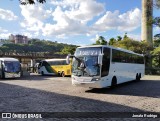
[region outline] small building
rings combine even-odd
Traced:
[[[16,35],[11,34],[9,37],[9,39],[12,43],[19,44],[28,44],[28,37],[23,35],[18,35],[20,34]]]

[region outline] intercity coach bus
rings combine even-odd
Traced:
[[[118,84],[129,81],[134,80],[140,80],[141,77],[144,76],[144,71],[145,67],[144,63],[144,59],[143,55],[135,53],[131,51],[119,48],[115,48],[111,46],[108,46],[98,45],[96,46],[92,46],[78,47],[76,50],[74,55],[68,55],[66,59],[67,63],[69,63],[69,58],[73,58],[72,69],[72,84],[78,86],[88,87],[95,88],[102,88],[107,87],[109,86],[114,87]]]
[[[21,66],[19,60],[14,58],[0,58],[0,76],[2,79],[7,78],[14,78],[22,76],[21,75]]]
[[[66,76],[70,76],[71,74],[71,63],[67,64],[66,61],[66,59],[47,59],[40,61],[40,62],[38,66],[38,73],[42,75],[58,75],[63,77]]]

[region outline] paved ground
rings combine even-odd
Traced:
[[[120,85],[114,89],[107,88],[103,89],[89,89],[76,87],[71,85],[71,81],[70,77],[61,78],[63,77],[42,76],[33,74],[31,76],[25,77],[18,79],[14,79],[16,80],[10,79],[0,80],[0,112],[145,112],[143,111],[152,112],[160,112],[160,76],[147,76],[143,77],[141,81],[137,82],[131,82]],[[102,120],[100,118],[93,120]],[[69,120],[75,120],[73,119],[66,119]],[[149,121],[154,118],[150,118]],[[61,120],[60,118],[55,120]],[[117,120],[116,118],[111,120]],[[86,118],[82,120],[87,120]]]

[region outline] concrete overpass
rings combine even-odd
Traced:
[[[26,67],[32,67],[38,62],[41,60],[45,59],[60,58],[66,58],[67,55],[54,54],[46,52],[39,52],[35,53],[37,52],[27,53],[23,53],[7,52],[0,52],[0,57],[11,57],[19,59],[19,60],[22,64],[23,65]]]

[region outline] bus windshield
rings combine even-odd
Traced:
[[[98,56],[101,52],[101,48],[77,48],[77,49],[75,53],[75,58],[73,60],[72,70],[72,74],[76,76],[100,76],[100,66],[98,64]]]
[[[20,70],[20,63],[17,61],[11,61],[13,62],[9,61],[5,61],[4,64],[4,68],[6,72],[19,72]]]

